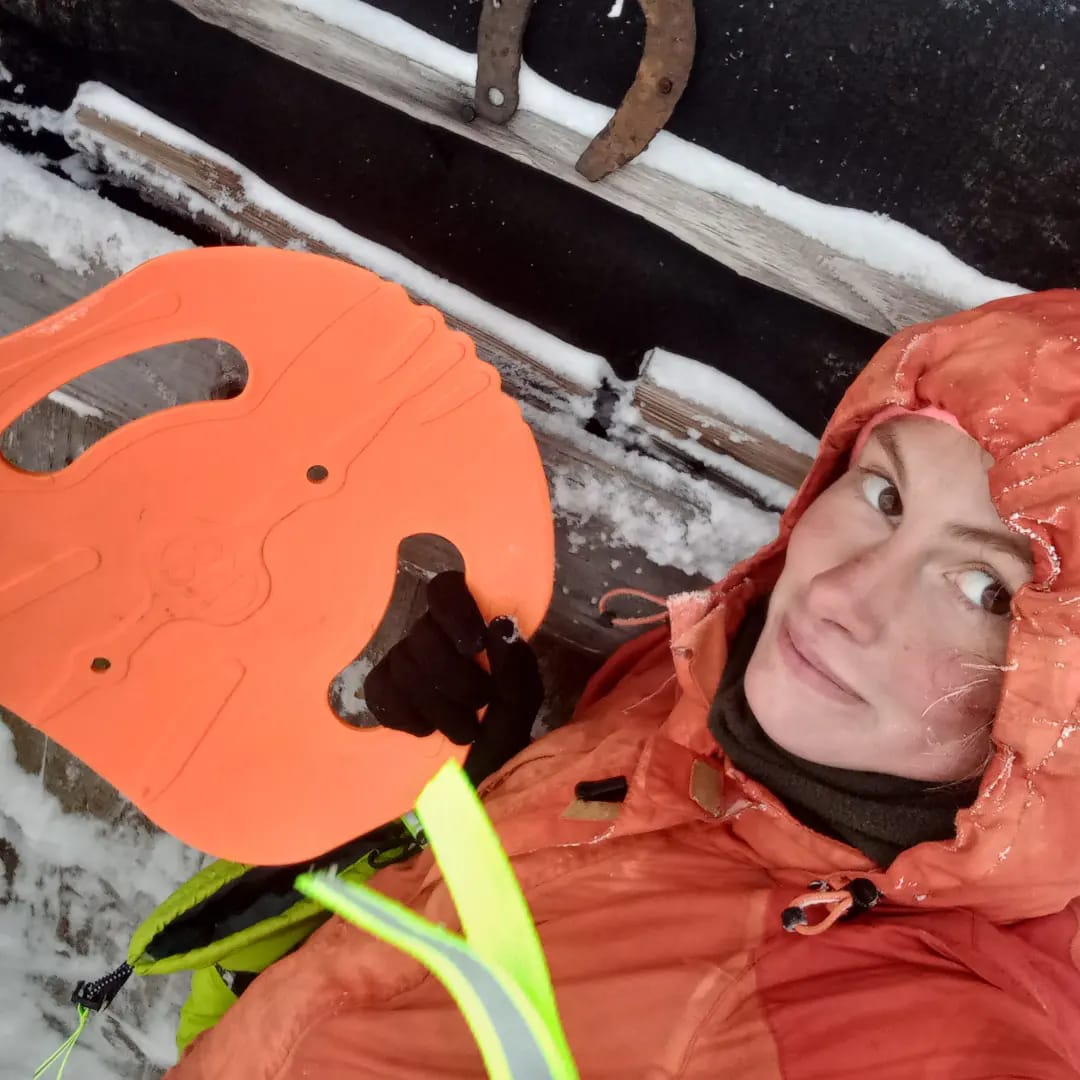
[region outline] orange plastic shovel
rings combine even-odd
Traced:
[[[552,591],[554,559],[551,507],[537,448],[517,408],[465,335],[447,329],[440,315],[365,270],[330,258],[268,249],[222,248],[182,252],[155,259],[67,309],[0,342],[0,431],[47,393],[87,370],[139,350],[192,338],[218,338],[240,349],[250,369],[246,388],[236,399],[185,405],[135,421],[103,439],[55,475],[31,475],[0,461],[0,702],[65,746],[123,792],[160,826],[201,850],[238,862],[270,864],[304,860],[402,814],[446,759],[465,755],[438,735],[423,739],[383,729],[351,729],[331,712],[327,686],[370,640],[389,603],[401,539],[425,531],[450,539],[464,556],[469,584],[486,616],[513,613],[527,636],[541,623]]]

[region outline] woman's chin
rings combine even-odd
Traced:
[[[807,761],[822,765],[844,767],[837,759],[843,757],[835,746],[829,744],[835,743],[835,730],[825,732],[812,722],[808,724],[805,715],[799,721],[786,717],[757,717],[760,727],[772,741],[788,753]]]
[[[788,687],[781,682],[779,676],[761,680],[766,686],[758,686],[748,671],[745,686],[748,704],[764,733],[775,743],[790,754],[818,764],[844,768],[860,768],[853,761],[853,751],[857,750],[861,735],[874,731],[873,718],[866,703],[839,703],[824,695],[817,695],[812,687],[801,685]]]

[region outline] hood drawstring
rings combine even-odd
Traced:
[[[600,599],[597,606],[602,620],[608,625],[622,627],[641,627],[657,624],[668,619],[667,602],[665,598],[643,591],[630,588],[617,588],[608,591]],[[622,596],[628,596],[643,600],[656,605],[662,610],[651,615],[638,617],[620,618],[613,617],[606,608],[611,599]]]
[[[856,916],[872,909],[880,900],[882,894],[872,882],[865,878],[858,878],[835,890],[825,881],[811,883],[811,891],[796,898],[782,913],[781,917],[784,930],[806,936],[814,936],[824,933],[842,918]],[[816,906],[825,906],[829,909],[823,919],[811,924],[806,910]]]

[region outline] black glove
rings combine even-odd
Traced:
[[[498,617],[487,627],[461,572],[445,572],[432,579],[427,588],[428,611],[365,679],[364,692],[369,711],[383,726],[421,737],[439,731],[457,745],[472,744],[464,768],[475,785],[528,745],[533,724],[543,699],[543,688],[535,655],[510,618]],[[485,671],[474,659],[486,649],[491,672]],[[476,711],[488,706],[483,722],[478,719]]]

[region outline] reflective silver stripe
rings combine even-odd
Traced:
[[[497,1035],[514,1080],[555,1080],[555,1075],[529,1024],[493,973],[469,951],[453,947],[437,936],[417,932],[413,925],[404,921],[393,910],[372,901],[370,896],[359,890],[343,891],[335,887],[336,892],[346,895],[351,905],[363,909],[376,923],[391,924],[398,932],[415,939],[421,937],[426,947],[433,948],[452,963],[467,980],[481,1002]]]

